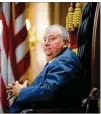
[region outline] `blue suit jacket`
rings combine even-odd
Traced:
[[[50,63],[46,64],[42,71],[40,73],[30,86],[22,89],[17,99],[15,100],[10,109],[10,112],[19,112],[24,109],[28,108],[32,108],[34,102],[35,104],[36,102],[36,107],[38,107],[43,108],[41,107],[48,108],[63,108],[72,107],[73,105],[77,105],[78,100],[77,100],[80,96],[80,87],[78,81],[78,74],[80,71],[81,67],[80,62],[77,56],[73,53],[71,49],[64,49],[64,51],[59,55]],[[66,102],[66,105],[63,104]],[[72,102],[73,100],[73,104]]]

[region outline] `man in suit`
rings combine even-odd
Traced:
[[[73,110],[77,109],[74,107],[79,107],[80,105],[80,99],[81,97],[79,81],[79,73],[81,69],[81,65],[79,60],[75,53],[73,53],[71,49],[67,46],[69,46],[69,35],[65,28],[59,25],[52,25],[47,28],[46,28],[43,39],[44,41],[43,45],[43,49],[47,59],[47,63],[44,67],[42,71],[40,73],[32,83],[31,85],[27,87],[27,81],[23,82],[25,83],[20,85],[18,81],[7,86],[7,93],[12,97],[16,97],[11,107],[10,108],[10,112],[14,113],[15,112],[20,112],[25,109],[33,108],[35,112],[76,112]]]

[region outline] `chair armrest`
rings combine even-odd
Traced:
[[[22,113],[19,114],[24,114],[34,112],[34,110],[32,109],[26,109],[20,112]]]

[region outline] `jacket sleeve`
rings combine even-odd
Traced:
[[[67,83],[71,80],[75,78],[74,72],[73,70],[75,66],[74,65],[72,62],[73,61],[68,61],[67,63],[63,63],[66,61],[58,62],[60,61],[55,61],[54,63],[50,65],[48,75],[47,73],[46,80],[44,82],[34,86],[29,86],[31,87],[24,88],[21,90],[19,95],[16,101],[16,102],[20,103],[22,102],[33,103],[33,101],[43,101],[48,100],[53,96],[55,91],[58,89],[61,84]]]
[[[10,113],[18,113],[22,111],[21,106],[20,104],[16,102],[16,99],[15,99],[11,106],[9,110]]]

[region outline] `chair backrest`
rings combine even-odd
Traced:
[[[87,90],[86,93],[87,96],[84,98],[87,98],[83,100],[82,105],[83,112],[90,113],[97,113],[98,111],[98,104],[100,93],[100,89],[96,88],[95,88],[92,87],[97,87],[96,86],[92,86],[92,65],[94,65],[91,60],[92,60],[92,57],[94,53],[92,53],[92,42],[96,42],[93,37],[94,36],[93,34],[94,30],[93,29],[95,28],[94,24],[96,11],[98,4],[99,3],[93,3],[89,2],[84,8],[83,10],[82,21],[79,27],[78,32],[78,51],[77,55],[78,55],[81,61],[83,68],[82,74],[83,74],[85,78],[84,77],[85,81],[84,80],[85,84],[85,90]],[[98,32],[97,30],[99,29],[95,30]],[[90,88],[94,88],[93,89],[92,89]],[[97,38],[98,40],[98,37]]]
[[[92,36],[93,26],[95,13],[96,5],[98,3],[95,3],[89,2],[84,8],[83,10],[82,21],[79,27],[78,32],[78,50],[77,54],[79,57],[82,64],[82,69],[83,67],[82,74],[84,76],[85,82],[85,89],[87,93],[88,94],[91,88],[91,58],[92,42]]]

